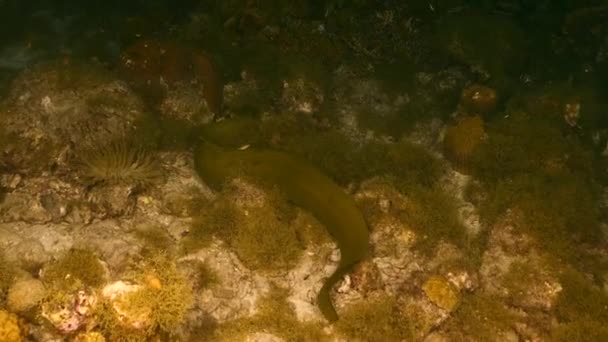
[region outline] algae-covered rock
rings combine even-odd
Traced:
[[[125,336],[136,336],[143,341],[159,331],[167,333],[174,333],[184,322],[186,314],[193,304],[193,297],[192,288],[184,274],[177,267],[174,260],[164,255],[155,255],[142,262],[137,268],[129,281],[119,281],[106,285],[103,289],[100,307],[95,313],[100,321],[100,328],[111,340]]]
[[[359,303],[349,308],[344,314],[342,318],[337,324],[337,331],[348,339],[370,341],[376,340],[381,341],[392,341],[411,340],[413,335],[413,327],[415,323],[411,320],[406,311],[394,297],[383,294],[369,298],[364,302]]]
[[[40,280],[31,278],[33,279],[25,279],[14,282],[8,292],[7,301],[7,305],[10,310],[14,312],[24,312],[38,305],[46,296],[46,289],[44,285]]]
[[[75,337],[74,342],[106,342],[106,340],[104,336],[100,333],[98,332],[93,331],[89,332],[84,332],[79,334]]]
[[[428,299],[440,308],[450,312],[455,309],[459,301],[459,293],[447,279],[437,276],[429,278],[423,285],[422,288]]]
[[[8,151],[3,157],[5,163],[13,170],[26,173],[46,171],[66,164],[69,153],[75,147],[81,146],[84,141],[108,141],[131,132],[143,115],[143,104],[124,82],[115,79],[99,65],[55,62],[38,65],[24,71],[14,80],[6,100],[2,102],[4,131],[10,136]]]
[[[436,33],[440,48],[457,60],[468,65],[471,69],[490,79],[490,83],[502,90],[509,84],[518,71],[522,68],[524,60],[525,37],[524,33],[511,18],[497,14],[488,14],[476,11],[464,10],[447,15],[439,21]]]
[[[606,121],[603,115],[608,108],[608,103],[597,89],[588,85],[568,82],[556,82],[526,92],[519,96],[515,97],[510,101],[509,106],[514,109],[523,109],[531,115],[540,117],[557,122],[564,123],[572,127],[582,128],[586,131],[592,131],[606,126]]]
[[[481,117],[477,116],[465,117],[455,124],[447,128],[444,138],[444,150],[448,159],[452,161],[459,170],[466,170],[469,166],[471,160],[484,139],[485,135],[484,123]]]
[[[7,342],[22,342],[24,339],[24,335],[20,327],[18,317],[4,310],[0,310],[0,341]]]
[[[489,87],[477,84],[474,84],[463,89],[461,94],[460,105],[468,112],[476,114],[485,114],[495,109],[497,102],[497,95],[495,90]]]

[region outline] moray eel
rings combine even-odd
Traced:
[[[330,298],[329,293],[333,286],[360,261],[367,255],[369,232],[363,216],[351,197],[343,189],[305,160],[278,151],[249,149],[241,150],[223,148],[203,140],[194,150],[195,168],[204,181],[214,188],[219,188],[228,180],[241,174],[263,182],[277,186],[291,202],[313,214],[328,230],[340,249],[341,259],[337,270],[326,280],[317,297],[317,303],[324,317],[330,321],[336,321],[338,317]]]

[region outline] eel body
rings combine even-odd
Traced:
[[[305,160],[278,151],[249,149],[244,150],[226,149],[209,142],[203,141],[196,147],[194,152],[195,168],[204,181],[214,188],[219,188],[229,179],[240,176],[246,176],[278,187],[290,201],[314,215],[327,229],[339,247],[341,254],[341,259],[337,270],[326,280],[317,297],[317,303],[324,317],[330,321],[336,321],[338,317],[329,295],[333,286],[360,261],[364,258],[368,250],[369,231],[363,216],[351,197],[343,189]]]

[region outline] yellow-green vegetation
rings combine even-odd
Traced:
[[[353,141],[342,133],[334,129],[319,129],[311,119],[304,117],[291,117],[287,115],[264,121],[260,129],[263,136],[262,140],[266,142],[276,141],[272,147],[303,157],[328,174],[333,180],[342,185],[349,185],[375,176],[390,175],[396,178],[399,183],[430,185],[436,182],[445,170],[444,165],[420,146],[404,141],[392,144],[371,141],[362,143]]]
[[[126,138],[121,138],[116,141],[83,147],[78,153],[79,161],[78,165],[81,179],[87,184],[91,185],[100,183],[107,184],[148,185],[160,181],[163,177],[163,171],[153,152]]]
[[[193,292],[186,276],[177,269],[175,261],[165,255],[158,255],[148,258],[138,265],[130,276],[135,284],[141,285],[140,289],[125,294],[113,303],[104,298],[94,313],[99,321],[100,329],[110,341],[145,341],[156,335],[171,335],[182,324],[186,314],[193,304]],[[123,313],[127,313],[128,317],[123,319],[122,323],[113,305],[118,305]],[[140,321],[141,329],[137,329],[124,323],[130,320],[135,321]]]
[[[154,332],[144,331],[128,326],[119,320],[116,316],[116,312],[111,303],[106,300],[101,300],[95,307],[94,313],[96,321],[98,324],[97,328],[105,338],[111,341],[122,342],[144,342],[150,340],[151,336],[155,336]]]
[[[195,266],[195,282],[196,288],[201,289],[207,288],[219,282],[218,275],[205,263],[201,261],[198,261]]]
[[[608,294],[601,288],[595,285],[592,280],[581,273],[571,269],[565,269],[560,277],[563,289],[558,298],[555,308],[555,313],[560,323],[561,323],[554,333],[556,341],[605,341],[608,334]],[[590,330],[585,330],[585,328],[595,328]]]
[[[462,247],[467,247],[470,241],[465,229],[458,217],[456,204],[453,198],[440,188],[426,188],[419,187],[411,189],[408,193],[408,197],[412,199],[406,210],[401,210],[396,214],[402,221],[407,223],[418,235],[415,247],[427,255],[432,252],[439,241],[447,241]]]
[[[394,297],[387,295],[382,295],[375,298],[368,298],[363,302],[355,304],[347,309],[336,324],[337,330],[348,338],[348,340],[367,341],[408,341],[413,340],[415,322],[411,322],[411,318],[399,304]]]
[[[422,287],[423,290],[429,300],[440,308],[450,312],[455,309],[459,302],[460,295],[457,289],[446,279],[440,276],[434,276],[426,280]]]
[[[17,316],[8,312],[4,310],[0,310],[0,341],[7,342],[19,342],[24,341],[24,334],[21,329]]]
[[[174,249],[174,242],[172,238],[166,230],[159,226],[150,226],[136,229],[135,234],[143,243],[142,254],[149,255],[155,255],[164,252],[168,252]]]
[[[463,296],[457,310],[452,313],[452,317],[442,326],[441,330],[447,334],[449,340],[495,341],[501,332],[512,330],[517,315],[508,310],[504,303],[491,296],[481,293],[475,293],[473,294],[467,294]]]
[[[79,292],[83,290],[84,284],[80,280],[76,280],[69,283],[58,283],[52,284],[48,287],[46,295],[41,303],[41,311],[46,319],[56,327],[64,325],[69,319],[78,297]]]
[[[302,253],[308,242],[300,239],[302,227],[292,224],[295,217],[295,209],[287,203],[280,193],[270,190],[265,192],[264,204],[259,207],[253,207],[245,209],[237,207],[234,202],[238,197],[238,189],[234,186],[227,186],[215,200],[203,209],[194,222],[193,229],[184,244],[187,251],[200,247],[209,241],[212,236],[216,236],[228,243],[244,264],[251,269],[262,270],[284,270],[294,266]]]
[[[515,306],[520,307],[526,301],[531,285],[536,284],[543,278],[543,272],[550,272],[552,268],[549,262],[540,266],[536,263],[527,259],[526,261],[516,261],[511,264],[508,271],[501,280],[501,282],[507,290],[509,303]]]
[[[601,232],[599,228],[598,186],[594,181],[594,162],[590,153],[584,150],[576,136],[565,135],[555,123],[520,112],[512,112],[508,117],[489,124],[488,138],[481,146],[473,167],[474,173],[482,183],[484,199],[479,204],[481,218],[490,225],[508,209],[521,210],[525,222],[520,227],[538,239],[547,251],[570,262],[580,264],[589,263],[591,259],[583,257],[589,252],[579,247],[581,243],[596,243],[601,240]]]
[[[98,332],[91,331],[89,332],[80,333],[75,337],[74,342],[106,342],[106,340],[102,334]]]
[[[0,252],[0,308],[4,308],[9,289],[14,280],[16,274],[15,267],[5,260],[5,257]]]
[[[290,227],[289,223],[278,219],[273,208],[262,207],[262,208],[250,210],[248,215],[246,215],[242,218],[240,226],[234,240],[231,243],[240,259],[248,267],[252,269],[288,269],[295,265],[302,251],[302,245],[298,240],[295,227]]]
[[[260,299],[257,307],[257,311],[253,316],[241,318],[223,324],[218,327],[212,340],[229,341],[244,341],[248,335],[262,331],[270,333],[279,337],[287,341],[327,341],[330,339],[322,332],[322,325],[318,322],[300,322],[297,318],[291,304],[287,302],[288,291],[275,287],[264,297]]]
[[[608,328],[605,323],[599,323],[598,321],[588,320],[577,320],[577,321],[561,324],[558,327],[553,333],[552,338],[553,341],[562,342],[601,342],[608,341]]]
[[[485,134],[484,123],[480,116],[473,116],[471,117],[463,117],[455,124],[448,127],[445,133],[444,142],[444,150],[447,158],[454,163],[455,167],[462,171],[467,171],[470,161],[482,142]]]
[[[458,216],[456,201],[439,186],[428,187],[415,184],[397,185],[392,177],[380,177],[366,183],[363,192],[369,191],[374,192],[381,198],[390,204],[387,213],[386,208],[382,208],[376,197],[361,198],[358,203],[367,221],[373,227],[387,216],[400,222],[404,228],[415,232],[414,248],[426,255],[432,254],[440,241],[447,242],[461,247],[469,253],[468,262],[476,262],[479,258],[478,241],[473,237],[468,235],[466,230]],[[397,245],[397,240],[386,241],[382,248],[391,253]]]
[[[97,287],[101,286],[106,281],[106,270],[95,253],[89,249],[71,249],[64,254],[61,258],[51,263],[44,269],[43,278],[46,283],[58,286],[65,285],[69,288],[76,282],[81,282],[84,286]]]

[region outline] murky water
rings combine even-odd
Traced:
[[[25,341],[592,341],[608,341],[608,222],[606,194],[608,141],[608,3],[604,1],[292,1],[132,1],[3,1],[0,9],[0,342]]]

